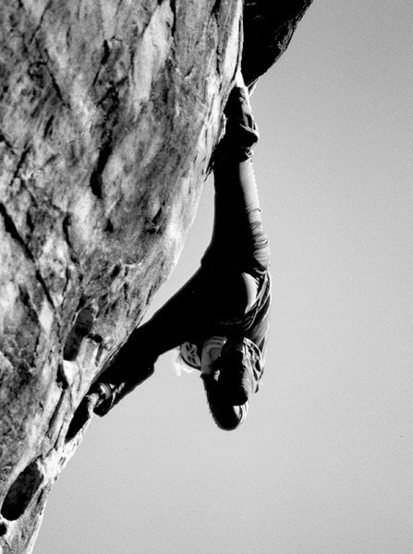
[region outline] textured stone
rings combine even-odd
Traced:
[[[174,266],[193,218],[213,147],[219,135],[222,111],[239,63],[242,41],[240,0],[165,1],[151,0],[2,0],[0,7],[0,501],[0,552],[31,552],[49,490],[80,441],[83,431],[68,441],[66,435],[73,413],[92,381],[141,318],[155,291],[165,280]]]

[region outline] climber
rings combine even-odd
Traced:
[[[270,302],[269,250],[268,241],[263,229],[252,162],[252,147],[258,139],[258,133],[252,116],[247,89],[242,82],[235,86],[230,95],[224,113],[226,117],[225,133],[214,154],[213,161],[215,196],[214,226],[212,240],[202,260],[200,269],[150,320],[135,330],[110,365],[92,386],[84,401],[89,409],[102,416],[125,395],[151,375],[154,370],[154,364],[160,354],[178,346],[180,361],[200,372],[212,416],[219,428],[233,430],[245,419],[251,395],[256,392],[263,372]]]
[[[224,429],[235,429],[245,418],[251,393],[256,392],[263,371],[270,302],[269,249],[266,237],[263,231],[251,158],[253,145],[258,137],[249,107],[248,94],[243,84],[239,83],[231,94],[226,108],[227,128],[225,136],[214,155],[215,205],[215,217],[213,238],[197,273],[177,294],[146,323],[134,331],[111,364],[98,378],[78,408],[68,431],[74,436],[92,412],[103,415],[126,394],[150,376],[154,370],[154,363],[160,354],[177,346],[184,363],[199,370],[203,381],[212,415],[217,424]],[[275,3],[264,0],[243,0],[243,48],[241,64],[242,75],[249,92],[253,90],[259,77],[267,71],[285,50],[299,21],[312,0]]]

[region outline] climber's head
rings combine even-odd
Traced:
[[[191,367],[199,370],[203,373],[211,373],[215,361],[220,357],[223,346],[226,342],[226,337],[220,336],[213,336],[198,344],[187,342],[183,343],[180,347],[180,356],[185,364]]]

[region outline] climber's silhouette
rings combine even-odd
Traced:
[[[270,303],[269,246],[263,228],[251,158],[253,145],[257,140],[258,134],[251,114],[247,90],[240,75],[237,85],[231,93],[225,111],[227,121],[225,135],[214,154],[215,216],[213,237],[198,271],[186,285],[146,323],[134,331],[111,364],[99,377],[78,409],[68,432],[69,439],[74,434],[91,411],[103,416],[124,396],[152,374],[155,362],[160,354],[175,347],[179,348],[181,361],[199,370],[203,381],[212,415],[218,426],[224,429],[235,429],[245,418],[250,397],[256,392],[263,372]],[[244,36],[241,71],[249,90],[253,89],[258,78],[269,69],[285,49],[292,36],[295,26],[311,2],[294,1],[274,3],[267,0],[244,0],[243,28]]]
[[[99,415],[104,415],[124,396],[151,375],[159,355],[178,346],[182,362],[199,370],[205,389],[212,416],[221,429],[233,430],[245,419],[251,395],[257,391],[263,371],[270,302],[269,249],[267,237],[264,232],[252,163],[252,147],[259,137],[251,113],[247,88],[241,83],[232,90],[225,109],[226,123],[225,134],[214,153],[213,164],[215,195],[215,209],[213,237],[196,274],[146,323],[134,331],[108,368],[101,374],[81,405],[81,410],[92,410]]]

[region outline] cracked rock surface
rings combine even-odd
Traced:
[[[2,0],[0,7],[0,493],[0,553],[31,552],[51,486],[81,440],[82,432],[67,441],[67,432],[74,411],[96,375],[138,323],[155,291],[166,280],[179,254],[193,218],[213,147],[220,133],[222,111],[239,64],[242,41],[241,0],[203,0],[195,3],[184,0],[69,0]],[[280,26],[279,55],[287,45],[297,19],[297,11]]]

